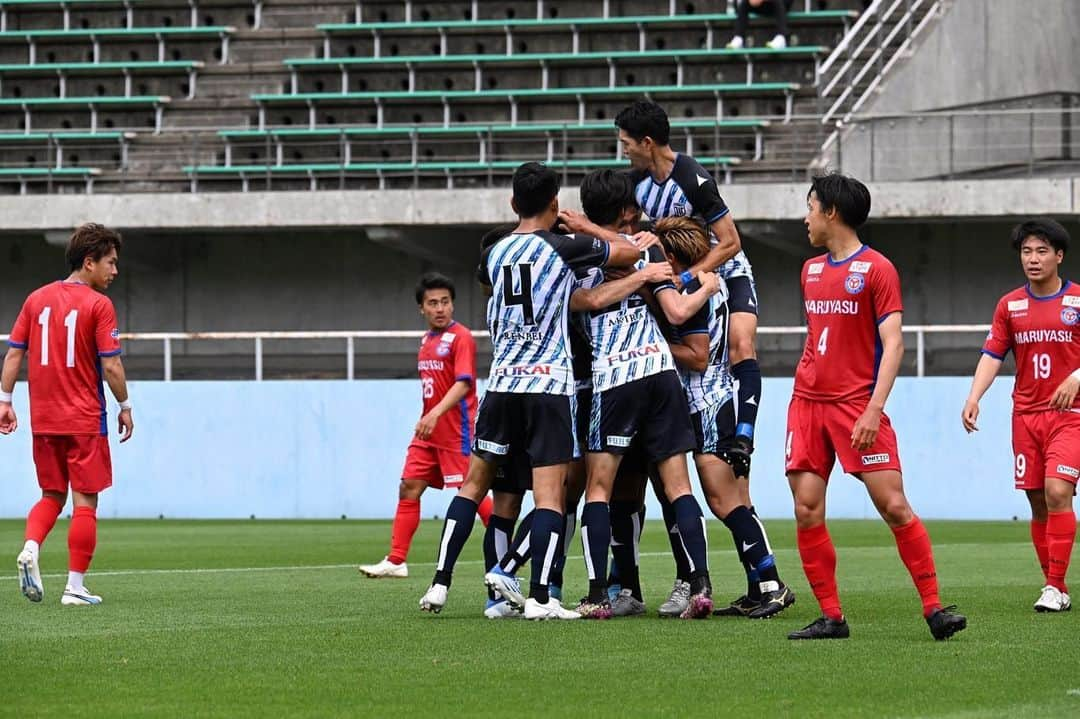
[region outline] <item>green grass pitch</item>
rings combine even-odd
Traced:
[[[424,521],[416,538],[408,580],[370,580],[357,575],[355,564],[380,559],[388,542],[389,522],[335,521],[102,521],[89,587],[105,597],[100,607],[63,607],[59,604],[66,568],[66,521],[59,524],[42,552],[46,599],[34,606],[20,595],[13,565],[22,539],[22,521],[0,521],[0,546],[8,548],[10,570],[0,577],[0,716],[158,716],[539,716],[1046,717],[1080,716],[1080,613],[1038,616],[1031,608],[1041,584],[1025,523],[930,522],[943,597],[969,616],[970,627],[950,642],[933,642],[920,615],[918,600],[886,527],[879,522],[835,521],[829,524],[838,548],[840,589],[853,634],[848,641],[790,642],[784,636],[819,614],[798,562],[792,522],[768,522],[782,574],[797,592],[798,602],[776,620],[714,619],[691,622],[650,617],[599,622],[533,623],[482,618],[481,526],[477,525],[460,563],[448,605],[438,617],[419,612],[417,602],[429,582],[440,522]],[[674,572],[661,526],[649,521],[643,538],[642,574],[651,613],[666,595]],[[718,601],[741,594],[742,579],[728,534],[719,522],[709,522],[711,564]],[[586,585],[579,549],[568,565],[568,597],[578,597]]]

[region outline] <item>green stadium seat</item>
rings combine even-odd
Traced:
[[[409,74],[409,90],[416,90],[416,68],[464,65],[475,67],[475,90],[482,90],[484,86],[483,70],[487,67],[536,67],[540,72],[540,87],[550,87],[549,70],[552,66],[605,65],[610,69],[612,86],[618,63],[674,64],[678,78],[675,84],[682,84],[684,62],[692,60],[720,60],[731,58],[742,60],[746,66],[746,84],[754,83],[754,58],[774,59],[781,58],[809,58],[814,60],[816,66],[820,57],[829,51],[825,46],[812,45],[773,49],[767,47],[738,49],[708,48],[590,52],[549,52],[535,53],[360,57],[295,58],[285,60],[285,64],[290,68],[292,93],[298,92],[298,71],[312,69],[335,69],[341,74],[341,93],[349,92],[349,70],[388,67],[406,69]]]
[[[8,10],[28,9],[37,12],[56,8],[62,12],[63,29],[67,30],[71,29],[71,11],[76,8],[102,9],[123,8],[126,15],[126,28],[134,28],[133,15],[137,0],[0,0],[0,32],[8,30]],[[215,3],[204,0],[190,0],[187,4],[190,8],[190,27],[199,26],[199,10]],[[251,0],[255,18],[254,28],[259,29],[263,0]]]
[[[93,49],[93,62],[100,62],[101,55],[100,50],[102,40],[156,40],[158,47],[158,62],[166,61],[166,41],[170,39],[189,40],[212,36],[220,38],[221,44],[221,64],[227,63],[228,59],[229,38],[237,29],[231,26],[201,26],[199,27],[151,27],[129,28],[66,29],[47,29],[8,31],[0,32],[0,44],[23,42],[28,43],[28,64],[36,64],[37,46],[38,42],[47,41],[70,43],[80,39],[89,41]]]
[[[7,182],[17,182],[20,187],[19,194],[26,195],[29,183],[35,181],[39,182],[44,181],[50,183],[55,180],[80,179],[84,181],[86,193],[92,192],[93,178],[101,174],[100,168],[84,168],[80,167],[54,168],[22,167],[0,167],[0,183]]]
[[[34,144],[42,145],[55,150],[54,169],[64,169],[64,156],[65,146],[69,143],[75,143],[80,146],[91,143],[119,142],[121,150],[121,167],[127,167],[129,142],[137,135],[133,132],[110,131],[98,132],[59,131],[55,132],[34,132],[14,133],[0,132],[0,150],[10,145]]]
[[[32,112],[36,109],[55,109],[72,108],[87,109],[90,114],[90,130],[96,133],[98,125],[98,108],[136,108],[153,107],[155,114],[155,134],[161,132],[163,107],[172,100],[167,96],[101,96],[99,97],[78,97],[0,98],[0,111],[9,108],[21,109],[24,114],[24,130],[30,133],[32,126]]]
[[[59,79],[59,97],[66,97],[66,83],[68,75],[100,75],[121,74],[124,78],[124,97],[132,97],[132,76],[137,73],[158,74],[177,72],[184,72],[188,74],[189,99],[195,96],[197,70],[205,65],[200,61],[131,61],[126,62],[72,63],[41,63],[29,65],[21,64],[0,64],[0,82],[9,77],[48,75],[55,74]]]

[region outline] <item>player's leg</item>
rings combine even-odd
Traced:
[[[401,480],[399,486],[399,497],[392,525],[390,552],[381,561],[374,564],[359,566],[359,572],[372,578],[408,578],[408,570],[406,562],[413,538],[420,524],[421,496],[429,485],[427,478],[405,476]],[[407,471],[418,472],[420,462],[414,455],[413,448],[410,448],[410,458],[407,462]],[[434,453],[432,448],[423,447],[416,454]]]
[[[644,488],[647,481],[647,463],[641,452],[631,451],[622,461],[618,470],[610,504],[612,571],[617,573],[618,592],[613,592],[615,585],[609,576],[609,598],[613,616],[638,616],[646,612],[639,576],[639,547],[644,499]]]
[[[788,639],[824,639],[845,638],[849,637],[849,629],[841,607],[836,584],[836,571],[837,555],[825,522],[825,503],[827,484],[822,475],[809,471],[788,471],[789,486],[793,496],[797,529],[797,543],[805,574],[821,610],[822,616],[803,629],[789,634]]]
[[[581,538],[589,586],[588,594],[579,604],[576,611],[586,618],[606,619],[611,616],[609,598],[607,593],[608,555],[611,539],[611,520],[609,504],[615,479],[622,456],[613,452],[594,450],[590,447],[586,460],[586,488],[581,520]]]
[[[561,550],[556,558],[551,574],[551,581],[548,592],[556,599],[562,600],[562,592],[566,559],[576,530],[578,506],[584,494],[586,477],[585,463],[583,458],[570,463],[568,470],[566,490],[566,501],[564,511],[564,526]]]
[[[1045,489],[1045,488],[1025,490],[1025,494],[1031,509],[1030,534],[1032,542],[1043,577],[1043,584],[1047,585],[1049,573],[1049,554],[1047,544],[1047,530],[1048,512]]]
[[[1046,509],[1047,586],[1056,591],[1056,596],[1046,597],[1049,593],[1046,588],[1034,608],[1038,611],[1066,611],[1072,608],[1066,578],[1077,530],[1077,524],[1073,504],[1077,479],[1080,475],[1080,416],[1073,413],[1048,413],[1040,413],[1047,428],[1046,436],[1043,445],[1045,458],[1044,471],[1044,498]]]
[[[84,579],[96,548],[97,537],[96,526],[96,512],[99,494],[112,484],[111,456],[107,436],[74,436],[69,438],[68,455],[68,467],[73,505],[73,512],[68,534],[69,558],[69,577],[61,602],[66,605],[94,605],[102,603],[101,597],[93,594],[85,586]]]
[[[1041,470],[1048,464],[1042,454],[1046,438],[1034,436],[1040,432],[1040,415],[1026,415],[1014,413],[1012,417],[1012,444],[1014,459],[1013,463],[1015,488],[1025,492],[1031,509],[1030,534],[1032,542],[1043,576],[1043,588],[1039,594],[1045,593],[1048,586],[1049,558],[1046,535],[1048,516],[1045,487],[1045,472]]]
[[[731,452],[746,458],[747,464],[752,451],[758,411],[761,399],[762,383],[760,367],[756,355],[756,335],[758,322],[756,293],[752,276],[739,276],[728,279],[728,284],[731,294],[729,304],[731,311],[729,322],[729,355],[732,374],[738,384],[736,415],[735,437],[731,444]]]
[[[669,598],[657,608],[659,616],[667,618],[680,616],[687,608],[690,594],[689,576],[690,577],[689,561],[679,535],[674,509],[665,494],[658,475],[653,468],[650,472],[650,480],[655,496],[661,507],[666,533],[676,567],[676,576]]]
[[[500,560],[509,550],[515,522],[520,511],[522,496],[516,493],[499,491],[497,479],[492,495],[493,505],[491,516],[485,532],[483,545],[485,572],[492,572],[498,565]],[[485,617],[494,619],[498,618],[519,617],[521,612],[489,587],[487,601],[484,612]]]
[[[17,558],[17,567],[22,595],[34,602],[42,601],[44,591],[39,562],[40,548],[53,528],[67,500],[68,480],[65,437],[42,435],[33,435],[33,456],[39,486],[43,496],[31,509],[27,517],[24,539],[24,545]]]
[[[526,598],[521,589],[516,573],[532,556],[531,537],[535,510],[531,510],[520,522],[511,542],[497,558],[493,566],[485,573],[484,580],[489,592],[506,601],[517,611],[523,609]],[[527,455],[515,455],[503,468],[504,478],[495,485],[497,494],[510,493],[518,495],[517,510],[520,511],[520,500],[525,490],[531,487],[531,477],[532,471]]]

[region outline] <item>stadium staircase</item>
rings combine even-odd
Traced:
[[[763,46],[772,29],[769,19],[755,19],[748,48],[726,50],[735,20],[725,0],[703,3],[668,0],[514,0],[438,2],[363,0],[302,3],[295,0],[0,0],[0,192],[100,192],[488,186],[505,183],[517,163],[533,159],[547,160],[571,182],[593,167],[624,165],[611,123],[619,108],[644,94],[667,106],[673,121],[672,146],[693,154],[726,183],[800,179],[832,132],[831,117],[848,112],[903,47],[882,39],[924,19],[930,0],[876,0],[869,19],[860,18],[858,0],[795,2],[789,48],[776,51]],[[863,41],[868,28],[877,28],[876,40]]]

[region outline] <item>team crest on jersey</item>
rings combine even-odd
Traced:
[[[687,215],[687,207],[686,202],[680,201],[673,204],[670,211],[672,216],[679,216],[679,217]]]
[[[1080,322],[1080,311],[1072,307],[1063,307],[1061,311],[1061,319],[1064,324],[1069,326],[1073,326]]]
[[[866,282],[865,277],[863,274],[852,272],[847,277],[845,281],[845,289],[850,294],[858,294],[864,289]]]
[[[120,333],[118,328],[114,328],[110,333],[111,338],[115,340],[118,340],[120,336]]]
[[[447,356],[450,352],[450,345],[444,342],[439,344],[436,350],[436,354],[441,357]]]
[[[1080,296],[1066,295],[1062,297],[1062,306],[1076,307],[1080,308]]]

